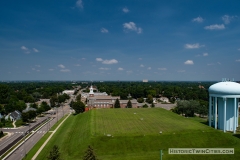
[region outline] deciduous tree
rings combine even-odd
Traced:
[[[81,113],[83,113],[85,110],[85,104],[84,106],[83,102],[79,101],[75,102],[73,102],[72,105],[73,110],[74,109],[76,114]]]

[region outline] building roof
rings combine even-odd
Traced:
[[[11,117],[13,117],[15,119],[19,117],[20,115],[21,117],[21,112],[20,112],[17,110],[14,111],[10,113]]]
[[[209,87],[209,93],[212,94],[230,95],[240,95],[240,84],[235,82],[225,81],[227,82],[221,82],[214,84]]]
[[[121,104],[122,103],[126,103],[127,104],[129,100],[119,100]],[[129,101],[131,101],[131,103],[138,103],[136,99],[134,99]]]
[[[119,97],[114,97],[107,95],[97,95],[93,97],[89,97],[89,99],[93,99],[100,100],[100,99],[104,100],[108,99],[109,100],[114,100],[118,98],[119,99],[121,98]]]

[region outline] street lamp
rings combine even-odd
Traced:
[[[57,123],[58,121],[58,108],[56,108],[57,112]]]
[[[29,122],[29,134],[30,132],[30,126],[31,126]]]
[[[24,152],[25,150],[24,158],[26,155],[26,145],[25,147],[26,143],[25,145],[26,141],[26,136],[25,138],[26,134],[26,131],[24,131],[23,134],[24,138],[23,136],[24,140],[24,146],[23,144],[24,147]]]
[[[63,104],[62,102],[62,107],[63,117],[64,115]]]

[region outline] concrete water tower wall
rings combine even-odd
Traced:
[[[226,130],[229,131],[234,131],[234,105],[235,107],[234,102],[234,98],[227,98],[226,101],[226,107],[227,105],[226,112]],[[223,119],[224,115],[224,98],[218,98],[218,125],[217,123],[219,129],[224,130],[224,117]],[[235,128],[235,130],[237,125],[238,127],[238,125],[236,122]],[[237,114],[237,109],[239,108],[236,108],[236,112]]]
[[[235,82],[225,81],[226,82],[221,82],[214,84],[213,85],[209,87],[209,126],[214,126],[216,130],[217,128],[223,130],[224,132],[227,131],[232,131],[235,133],[238,126],[238,119],[239,115],[238,110],[238,104],[240,97],[240,84]]]

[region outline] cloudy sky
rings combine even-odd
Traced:
[[[38,1],[28,0],[21,1],[16,0],[0,1],[0,80],[140,80],[144,79],[155,80],[197,81],[208,80],[220,80],[226,77],[240,81],[240,0],[223,1],[213,0],[214,1],[204,0],[195,1],[185,0],[169,0],[165,2],[157,0],[45,0]]]

